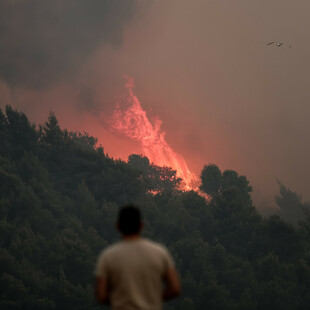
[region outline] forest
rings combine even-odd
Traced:
[[[301,200],[300,196],[279,182],[279,192],[275,199],[278,209],[273,215],[263,216],[256,210],[251,197],[252,188],[246,177],[233,170],[221,171],[216,164],[205,163],[200,176],[200,192],[180,190],[180,180],[171,168],[154,166],[144,155],[132,154],[127,162],[109,157],[102,146],[97,146],[97,139],[86,133],[72,132],[61,128],[55,115],[51,113],[43,125],[32,124],[24,113],[7,106],[4,110],[0,110],[0,269],[0,309],[46,310],[55,309],[93,310],[103,308],[94,300],[94,269],[97,257],[101,250],[119,238],[115,228],[115,220],[120,206],[130,203],[138,205],[142,211],[145,228],[143,235],[166,245],[172,253],[181,276],[183,293],[177,300],[165,303],[164,310],[200,310],[204,309],[221,310],[310,309],[310,205]]]

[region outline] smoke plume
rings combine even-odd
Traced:
[[[51,1],[39,0],[1,0],[0,5],[0,76],[9,86],[21,86],[33,88],[41,88],[62,80],[71,79],[78,71],[83,63],[96,47],[106,44],[116,47],[121,45],[123,38],[123,28],[133,17],[136,12],[136,0],[93,0],[89,1],[81,0],[55,0]]]
[[[161,123],[160,119],[156,118],[153,125],[150,121],[145,110],[143,110],[139,101],[133,90],[134,86],[134,80],[129,77],[125,86],[128,91],[128,96],[126,102],[126,107],[124,110],[118,102],[117,107],[112,116],[107,120],[113,130],[119,133],[121,133],[132,139],[137,141],[141,144],[144,155],[148,157],[151,162],[157,165],[170,167],[176,171],[178,176],[183,179],[183,187],[188,190],[193,188],[194,184],[197,180],[197,177],[192,173],[190,171],[183,157],[179,154],[175,153],[171,147],[167,142],[165,138],[165,133],[161,128]]]

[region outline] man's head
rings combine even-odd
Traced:
[[[138,208],[132,205],[128,205],[128,206],[123,207],[119,212],[117,225],[120,232],[124,235],[132,235],[139,234],[141,230],[142,226],[141,220],[141,216],[140,212]]]

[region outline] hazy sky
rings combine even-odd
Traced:
[[[258,204],[265,199],[270,201],[278,191],[275,179],[279,178],[284,185],[310,199],[308,176],[310,172],[310,142],[309,138],[310,126],[310,41],[308,33],[310,26],[310,0],[179,0],[95,1],[73,0],[68,1],[10,0],[0,0],[0,106],[10,104],[26,113],[33,121],[41,123],[47,119],[49,111],[54,111],[62,126],[71,130],[84,130],[97,137],[110,155],[126,158],[131,152],[140,153],[140,146],[124,137],[109,133],[102,119],[114,110],[116,97],[123,91],[124,73],[135,78],[135,91],[150,118],[157,116],[162,120],[167,140],[175,151],[183,155],[189,166],[198,175],[204,164],[215,163],[222,169],[233,169],[249,178]],[[285,42],[281,47],[266,44],[272,41]]]

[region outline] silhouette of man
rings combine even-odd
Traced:
[[[96,298],[99,302],[104,303],[111,304],[113,310],[158,310],[162,309],[162,300],[167,300],[178,296],[181,292],[181,287],[177,271],[176,271],[173,260],[167,249],[162,245],[141,237],[140,234],[143,227],[139,210],[133,206],[126,206],[120,210],[118,218],[117,227],[122,237],[121,241],[105,249],[100,255],[97,262],[95,273],[96,277],[95,290]]]

